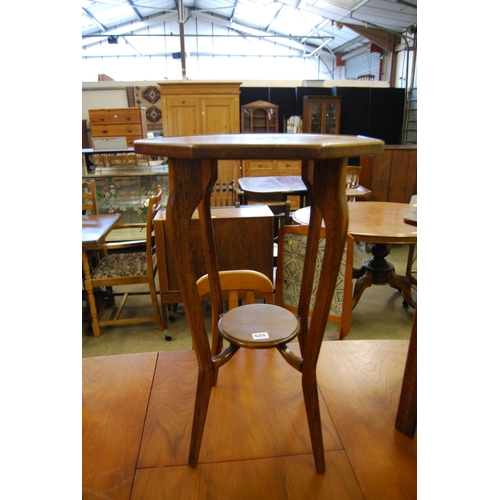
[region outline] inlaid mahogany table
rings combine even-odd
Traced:
[[[411,282],[408,276],[403,276],[396,274],[393,264],[386,260],[390,244],[404,244],[415,245],[417,241],[417,235],[416,226],[405,223],[405,218],[408,208],[408,203],[374,202],[356,202],[348,203],[349,211],[349,222],[348,233],[357,241],[374,243],[371,259],[364,262],[361,268],[353,270],[353,278],[357,279],[353,293],[352,306],[353,310],[365,289],[374,284],[387,284],[403,292],[404,304],[415,308],[415,303],[411,296]],[[296,211],[293,216],[294,223],[305,225],[309,224],[310,210],[309,206]]]
[[[92,325],[97,324],[98,311],[95,304],[94,293],[90,278],[91,274],[88,252],[95,249],[104,242],[107,236],[117,224],[121,217],[121,214],[104,214],[100,215],[82,215],[82,265],[83,271],[84,287],[89,298],[88,303],[92,320]],[[93,328],[94,336],[99,336],[99,332]]]
[[[204,428],[211,389],[217,379],[218,368],[226,361],[216,357],[221,352],[215,342],[211,350],[201,304],[197,288],[188,228],[194,211],[198,206],[202,241],[210,284],[213,313],[219,316],[223,313],[223,306],[216,246],[214,240],[210,206],[210,196],[218,175],[217,160],[269,159],[302,160],[302,179],[307,188],[311,207],[310,228],[306,251],[298,312],[300,317],[299,346],[304,356],[302,385],[307,407],[316,468],[320,473],[326,469],[322,449],[321,425],[317,425],[319,418],[319,407],[310,404],[317,390],[315,369],[332,300],[347,234],[348,214],[345,190],[347,159],[351,157],[382,154],[384,141],[358,136],[311,134],[222,134],[215,135],[181,136],[137,140],[134,144],[135,153],[169,157],[170,190],[166,212],[166,228],[169,239],[176,243],[175,259],[181,294],[198,361],[199,400],[192,427],[192,447],[190,451],[190,464],[195,467],[203,433],[195,432],[195,428]],[[322,219],[325,224],[325,246],[324,257],[315,304],[309,324],[308,317]]]

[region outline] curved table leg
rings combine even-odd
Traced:
[[[389,245],[377,243],[372,247],[372,258],[364,262],[361,268],[353,270],[353,278],[357,280],[354,288],[351,311],[356,306],[364,290],[374,284],[380,285],[383,284],[388,284],[402,293],[404,299],[403,304],[405,307],[409,306],[415,309],[415,302],[411,296],[411,283],[408,277],[396,274],[393,264],[384,258],[389,254]]]

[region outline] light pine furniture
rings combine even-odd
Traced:
[[[304,96],[303,101],[303,133],[331,134],[339,134],[340,129],[341,97],[317,96]]]
[[[349,500],[415,500],[417,496],[417,442],[397,430],[395,426],[409,341],[398,340],[324,341],[317,368],[327,468],[324,475],[316,475],[309,443],[307,419],[301,393],[300,374],[288,366],[275,349],[268,352],[243,349],[220,371],[218,384],[207,417],[204,440],[198,468],[188,467],[189,427],[192,419],[197,381],[197,360],[195,351],[154,352],[86,358],[82,360],[82,432],[82,498],[86,500],[109,498],[116,500],[210,498],[209,491],[218,492],[227,499],[318,500],[344,499]],[[228,425],[228,415],[238,425]],[[292,344],[291,348],[298,353],[298,344]]]
[[[192,260],[190,239],[187,230],[193,213],[197,207],[200,214],[201,239],[204,250],[210,284],[212,301],[218,314],[223,312],[217,251],[214,240],[210,206],[210,195],[217,178],[217,159],[271,159],[284,160],[291,157],[302,160],[302,177],[308,189],[312,209],[299,307],[300,323],[299,343],[301,356],[285,355],[285,359],[302,373],[301,378],[316,471],[321,474],[325,472],[325,459],[315,370],[324,334],[347,233],[347,204],[345,194],[347,157],[381,153],[383,149],[383,141],[368,138],[314,134],[227,134],[175,137],[136,141],[135,148],[138,153],[169,157],[170,194],[167,207],[166,227],[169,238],[176,243],[175,258],[182,298],[198,361],[198,386],[189,457],[191,467],[197,466],[212,387],[215,383],[218,371],[224,362],[217,358],[216,343],[210,346],[196,284],[196,277]],[[322,219],[325,221],[325,253],[315,304],[310,323],[308,319],[312,285]],[[280,353],[289,353],[283,348]]]
[[[119,137],[125,137],[127,147],[133,147],[135,139],[147,138],[146,108],[116,108],[114,109],[109,109],[89,110],[90,134],[92,139],[105,139]]]

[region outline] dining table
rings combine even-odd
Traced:
[[[417,283],[408,276],[408,267],[405,275],[397,274],[393,264],[386,259],[390,252],[390,244],[409,244],[409,257],[413,256],[413,251],[417,241],[417,227],[406,222],[408,204],[402,203],[368,201],[366,202],[348,202],[349,217],[348,234],[353,237],[354,241],[361,242],[373,243],[371,250],[372,257],[363,263],[362,267],[353,269],[353,278],[357,280],[353,290],[352,309],[356,306],[365,290],[372,285],[388,284],[403,294],[403,305],[415,308],[415,302],[411,295],[412,285]],[[295,224],[308,225],[310,218],[310,207],[305,207],[295,211],[292,217]]]
[[[300,207],[306,206],[308,202],[307,200],[308,194],[307,188],[300,176],[253,176],[251,177],[242,177],[238,179],[239,188],[243,191],[243,203],[246,203],[246,195],[256,195],[259,202],[259,197],[264,201],[266,195],[282,195],[284,202],[290,196],[299,196],[300,200]]]
[[[82,264],[84,288],[89,298],[87,301],[92,319],[92,325],[98,324],[98,312],[94,298],[94,291],[91,280],[91,266],[89,256],[90,253],[96,250],[99,246],[103,244],[107,236],[116,226],[121,218],[121,214],[97,214],[95,215],[82,215]],[[93,332],[94,336],[99,336],[101,332],[94,330],[93,326]]]

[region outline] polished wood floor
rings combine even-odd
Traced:
[[[358,341],[324,342],[317,367],[327,468],[323,476],[315,472],[301,388],[300,374],[287,365],[276,350],[265,351],[241,350],[220,371],[218,385],[213,389],[198,468],[187,467],[188,451],[197,375],[196,357],[194,351],[178,351],[83,358],[83,499],[139,500],[232,499],[298,500],[319,499],[410,500],[416,498],[416,441],[396,430],[395,423],[408,344],[406,340],[366,340]]]

